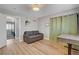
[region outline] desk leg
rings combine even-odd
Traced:
[[[68,55],[71,55],[72,44],[68,43]]]

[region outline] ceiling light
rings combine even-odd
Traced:
[[[33,9],[34,11],[38,11],[41,10],[37,7],[34,7]]]
[[[33,4],[32,7],[33,11],[39,11],[40,9],[40,5],[38,4]]]

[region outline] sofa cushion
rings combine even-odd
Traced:
[[[39,31],[33,31],[34,36],[35,35],[39,34]]]
[[[33,33],[32,31],[28,31],[27,30],[26,35],[30,36],[34,34]]]
[[[37,34],[39,35],[35,35],[29,36],[30,39],[33,38],[41,37],[41,35]]]

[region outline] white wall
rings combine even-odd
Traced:
[[[7,42],[5,41],[7,40],[6,33],[6,19],[4,15],[0,14],[0,48],[4,47],[5,46]]]
[[[20,24],[20,29],[19,27],[20,31],[19,35],[20,39],[23,39],[23,35],[24,31],[27,31],[38,30],[37,21],[36,19],[24,17],[20,17],[19,21],[20,20],[19,26]],[[25,26],[25,21],[28,20],[30,22],[26,25]]]
[[[15,39],[18,40],[19,38],[19,18],[15,18],[14,16],[15,22]]]
[[[54,11],[54,14],[51,15],[48,15],[48,16],[43,16],[44,17],[38,18],[38,26],[39,26],[39,31],[44,34],[44,37],[46,39],[46,38],[49,39],[49,29],[51,28],[49,26],[46,26],[46,24],[51,25],[49,24],[50,18],[52,18],[52,17],[63,16],[63,15],[74,14],[74,13],[79,13],[79,8],[69,9],[67,10],[67,7],[66,10],[64,9],[61,11],[62,7],[59,8],[59,7],[56,7],[57,9],[56,11],[57,13],[55,13],[55,11]],[[69,7],[68,8],[69,8]],[[72,8],[72,7],[71,7]],[[59,10],[58,9],[59,9]],[[57,11],[58,10],[58,11]],[[53,11],[52,12],[53,12]]]
[[[47,17],[43,18],[39,20],[38,21],[38,26],[39,32],[44,34],[44,38],[47,39],[49,39],[49,19],[50,18]]]

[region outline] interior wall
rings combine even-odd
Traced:
[[[21,40],[23,39],[23,35],[25,31],[29,31],[38,30],[37,21],[36,19],[24,17],[20,17],[20,25],[19,23],[20,27],[20,29],[19,27],[20,31],[19,35]],[[25,21],[29,20],[27,21],[30,21],[26,24],[25,25]]]
[[[6,43],[7,38],[6,33],[6,17],[2,14],[0,14],[0,48],[4,47],[5,46],[7,42]]]
[[[49,39],[49,19],[50,18],[47,17],[43,18],[39,20],[38,21],[38,26],[39,32],[44,34],[44,38],[47,39]]]
[[[19,18],[14,17],[15,21],[15,39],[18,40],[19,38]]]
[[[61,16],[70,14],[79,13],[79,8],[75,8],[73,9],[63,10],[62,12],[60,11],[51,15],[46,16],[39,18],[38,19],[39,31],[44,34],[44,37],[49,39],[49,33],[50,25],[49,20],[50,22],[50,18]],[[49,26],[45,26],[47,23]],[[60,7],[59,9],[61,9]],[[52,10],[52,12],[53,12],[53,11]]]

